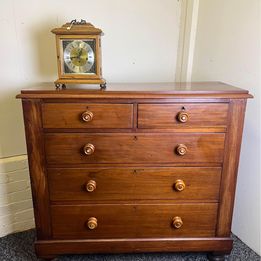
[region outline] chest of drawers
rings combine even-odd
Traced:
[[[72,89],[64,90],[54,90],[46,88],[31,90],[23,90],[18,97],[22,99],[34,208],[37,236],[35,246],[37,255],[44,258],[50,258],[62,254],[178,251],[204,251],[212,253],[209,258],[213,260],[222,260],[222,255],[230,253],[232,246],[230,235],[234,197],[246,100],[252,96],[247,91],[217,82],[195,83],[112,84],[105,90]]]

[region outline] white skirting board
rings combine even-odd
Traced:
[[[5,158],[0,159],[0,237],[10,234],[15,232],[22,231],[35,227],[33,212],[32,199],[30,185],[29,173],[27,159],[27,155],[20,155],[22,156],[17,156]]]

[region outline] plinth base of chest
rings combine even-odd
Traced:
[[[232,249],[233,242],[231,238],[222,238],[217,238],[145,238],[141,239],[137,238],[129,239],[102,239],[88,240],[90,239],[82,240],[39,240],[35,242],[35,247],[37,255],[42,258],[59,255],[70,254],[112,253],[127,253],[150,252],[185,252],[189,251],[194,252],[199,252],[221,251],[225,254],[229,254]]]

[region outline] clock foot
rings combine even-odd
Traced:
[[[106,82],[102,84],[100,84],[100,88],[102,89],[106,89]]]
[[[57,89],[63,88],[61,89],[66,89],[66,85],[64,84],[61,85],[60,83],[55,83],[56,90]]]
[[[60,87],[60,84],[59,83],[55,83],[56,90],[57,89],[61,88]]]

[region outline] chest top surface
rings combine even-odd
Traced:
[[[23,89],[17,98],[30,98],[34,99],[43,98],[183,98],[206,98],[210,97],[215,98],[250,98],[252,97],[247,90],[242,89],[220,82],[179,82],[173,83],[168,82],[164,83],[111,83],[107,84],[107,88],[104,90],[100,89],[96,86],[91,85],[71,86],[67,89],[57,89],[50,83],[31,87],[33,88]]]

